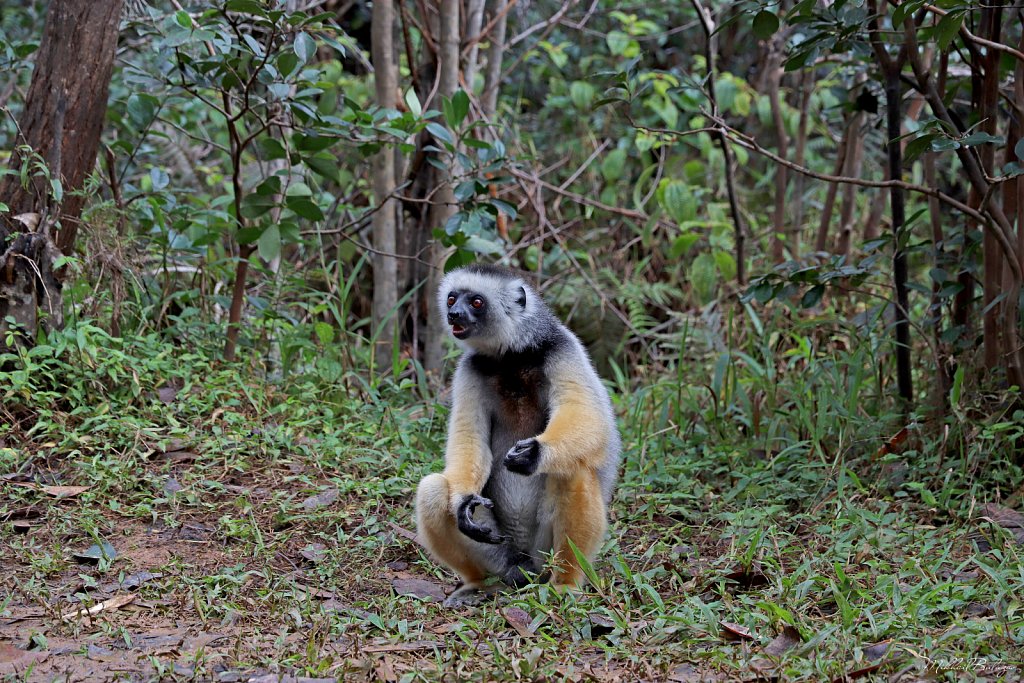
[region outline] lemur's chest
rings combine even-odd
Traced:
[[[508,354],[500,360],[480,358],[474,365],[484,382],[491,404],[492,430],[522,438],[536,435],[543,431],[549,419],[549,383],[546,376],[543,357],[533,354]]]

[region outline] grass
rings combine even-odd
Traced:
[[[0,518],[5,570],[0,577],[0,675],[13,680],[90,679],[243,680],[266,673],[354,680],[918,680],[1017,680],[1024,675],[1024,561],[1013,533],[981,515],[984,502],[1020,503],[1022,473],[1011,457],[1022,432],[1019,414],[978,421],[958,399],[948,419],[893,414],[882,369],[889,361],[882,333],[850,330],[834,321],[764,322],[738,315],[728,348],[695,334],[679,347],[677,362],[635,385],[620,371],[614,385],[627,453],[608,539],[585,592],[565,597],[534,585],[473,610],[447,611],[434,600],[454,579],[426,557],[412,538],[411,497],[420,477],[440,467],[446,410],[410,380],[369,381],[347,360],[326,376],[323,363],[270,382],[249,366],[214,364],[217,348],[199,333],[186,344],[151,335],[120,341],[83,322],[30,352],[2,360],[11,371],[0,374]],[[103,541],[118,555],[85,565],[72,555]],[[73,613],[120,597],[130,601],[89,618]],[[81,493],[42,488],[55,485],[86,487]],[[889,440],[909,423],[908,438]]]

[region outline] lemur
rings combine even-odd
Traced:
[[[569,540],[590,560],[596,555],[607,528],[607,507],[613,493],[622,444],[610,398],[580,340],[554,316],[535,289],[514,272],[497,266],[471,265],[452,271],[443,279],[438,292],[438,305],[463,353],[454,376],[444,472],[425,476],[417,489],[416,512],[419,537],[433,556],[460,576],[463,584],[444,602],[449,606],[478,603],[484,594],[480,590],[487,578],[495,575],[511,586],[522,586],[543,569],[544,555],[553,553],[551,581],[556,589],[576,589],[584,577]]]

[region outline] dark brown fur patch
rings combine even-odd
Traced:
[[[497,414],[502,416],[502,421],[507,431],[532,436],[543,432],[549,420],[550,409],[547,398],[548,382],[544,370],[545,358],[554,345],[546,346],[518,353],[506,353],[500,359],[475,354],[471,360],[473,368],[482,376],[490,393],[498,398]]]

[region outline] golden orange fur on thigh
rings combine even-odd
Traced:
[[[563,576],[556,578],[556,583],[577,583],[582,577],[578,562],[567,541],[572,541],[584,556],[591,559],[600,547],[607,526],[605,505],[597,472],[586,468],[570,479],[549,477],[548,494],[554,496],[555,506],[554,537],[555,561]]]
[[[416,501],[416,511],[418,534],[421,542],[435,558],[458,574],[468,585],[482,582],[487,576],[486,570],[474,557],[469,540],[465,538],[458,529],[456,520],[449,507],[449,485],[447,479],[442,474],[432,474],[424,478],[418,487]]]

